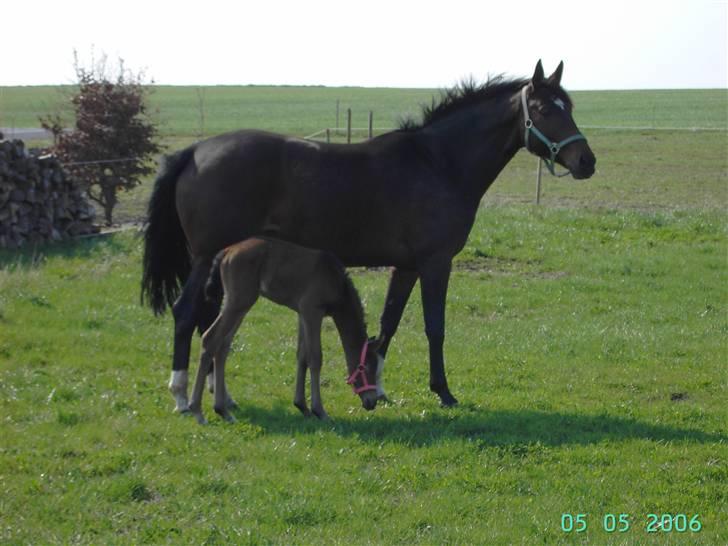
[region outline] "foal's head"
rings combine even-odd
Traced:
[[[363,346],[358,367],[351,374],[347,382],[351,385],[354,393],[359,395],[364,409],[369,410],[373,410],[376,406],[378,398],[377,391],[377,372],[382,360],[378,352],[381,344],[381,342],[371,337]]]

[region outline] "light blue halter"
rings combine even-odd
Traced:
[[[529,147],[529,138],[531,132],[546,145],[550,152],[550,159],[542,158],[551,174],[557,177],[562,177],[570,174],[570,171],[560,174],[556,174],[555,169],[555,158],[563,147],[575,141],[587,139],[581,133],[577,133],[559,142],[553,142],[548,138],[538,129],[534,125],[529,113],[526,94],[528,86],[524,86],[521,91],[521,100],[524,113],[525,123],[524,145],[529,152],[536,155]]]

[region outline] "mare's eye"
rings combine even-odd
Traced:
[[[547,115],[551,113],[552,109],[549,104],[541,104],[538,108],[538,112],[542,115]]]

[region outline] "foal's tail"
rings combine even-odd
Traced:
[[[221,262],[226,253],[227,249],[224,249],[218,253],[213,260],[208,278],[206,282],[204,290],[206,300],[213,302],[218,302],[222,299],[223,291],[220,269]]]
[[[148,302],[156,315],[163,313],[167,305],[173,304],[190,272],[190,257],[186,240],[176,208],[175,192],[178,178],[191,158],[195,147],[190,147],[162,159],[148,207],[144,236],[143,273],[141,284],[141,303]]]

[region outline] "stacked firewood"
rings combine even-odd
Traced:
[[[18,248],[28,242],[32,243],[63,240],[75,236],[97,232],[98,228],[93,225],[95,210],[87,200],[82,189],[65,173],[60,163],[53,156],[39,156],[28,153],[22,140],[0,141],[0,248]]]

